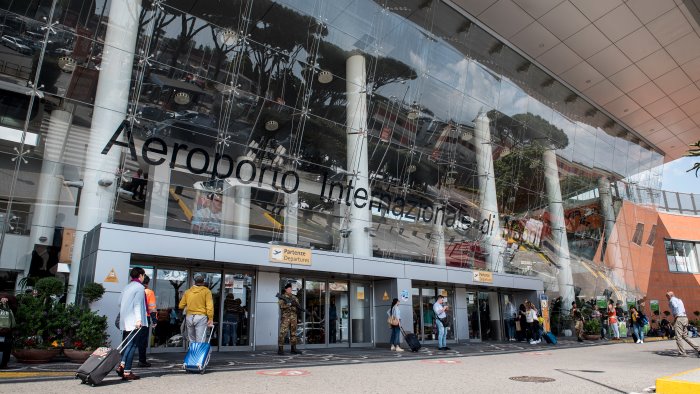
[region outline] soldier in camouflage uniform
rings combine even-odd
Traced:
[[[278,354],[283,355],[284,340],[288,332],[290,337],[291,353],[294,354],[302,354],[296,350],[297,338],[296,334],[297,328],[297,308],[298,302],[296,298],[292,293],[292,286],[290,282],[284,286],[284,292],[278,302],[280,310],[280,325],[278,339]]]

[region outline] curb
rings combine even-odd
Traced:
[[[656,380],[656,393],[663,394],[677,394],[696,393],[700,392],[700,381],[695,381],[683,380],[683,375],[696,372],[700,372],[700,368],[686,371],[680,373],[663,377]]]

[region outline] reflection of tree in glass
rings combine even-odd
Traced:
[[[542,160],[542,155],[546,149],[562,149],[568,146],[569,140],[563,130],[555,126],[540,116],[531,113],[519,114],[510,117],[496,110],[491,110],[488,114],[495,131],[492,136],[511,151],[494,161],[497,194],[501,210],[506,213],[520,213],[543,206],[544,202],[544,174]]]

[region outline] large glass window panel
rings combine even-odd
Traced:
[[[223,294],[223,313],[221,341],[221,346],[247,346],[252,345],[250,334],[250,320],[252,304],[253,276],[246,274],[225,274]]]
[[[306,344],[326,344],[326,294],[327,290],[325,281],[318,281],[306,280],[304,291],[304,307],[307,311],[304,315],[304,335]]]
[[[155,279],[152,279],[152,287],[155,293],[157,302],[157,317],[158,323],[154,331],[155,341],[155,347],[162,348],[175,348],[184,346],[183,338],[181,334],[181,325],[183,321],[183,315],[179,309],[179,303],[184,293],[189,287],[189,276],[186,270],[163,268],[156,268]]]
[[[350,316],[351,296],[347,282],[328,282],[330,296],[328,308],[328,344],[343,343],[348,343],[350,334]],[[355,305],[361,308],[361,303]],[[362,312],[358,311],[359,316]]]

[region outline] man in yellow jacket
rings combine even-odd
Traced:
[[[197,274],[194,278],[195,285],[186,291],[179,304],[179,309],[186,309],[186,324],[189,342],[202,342],[207,326],[213,327],[213,318],[214,310],[212,294],[209,288],[205,285],[203,275]]]

